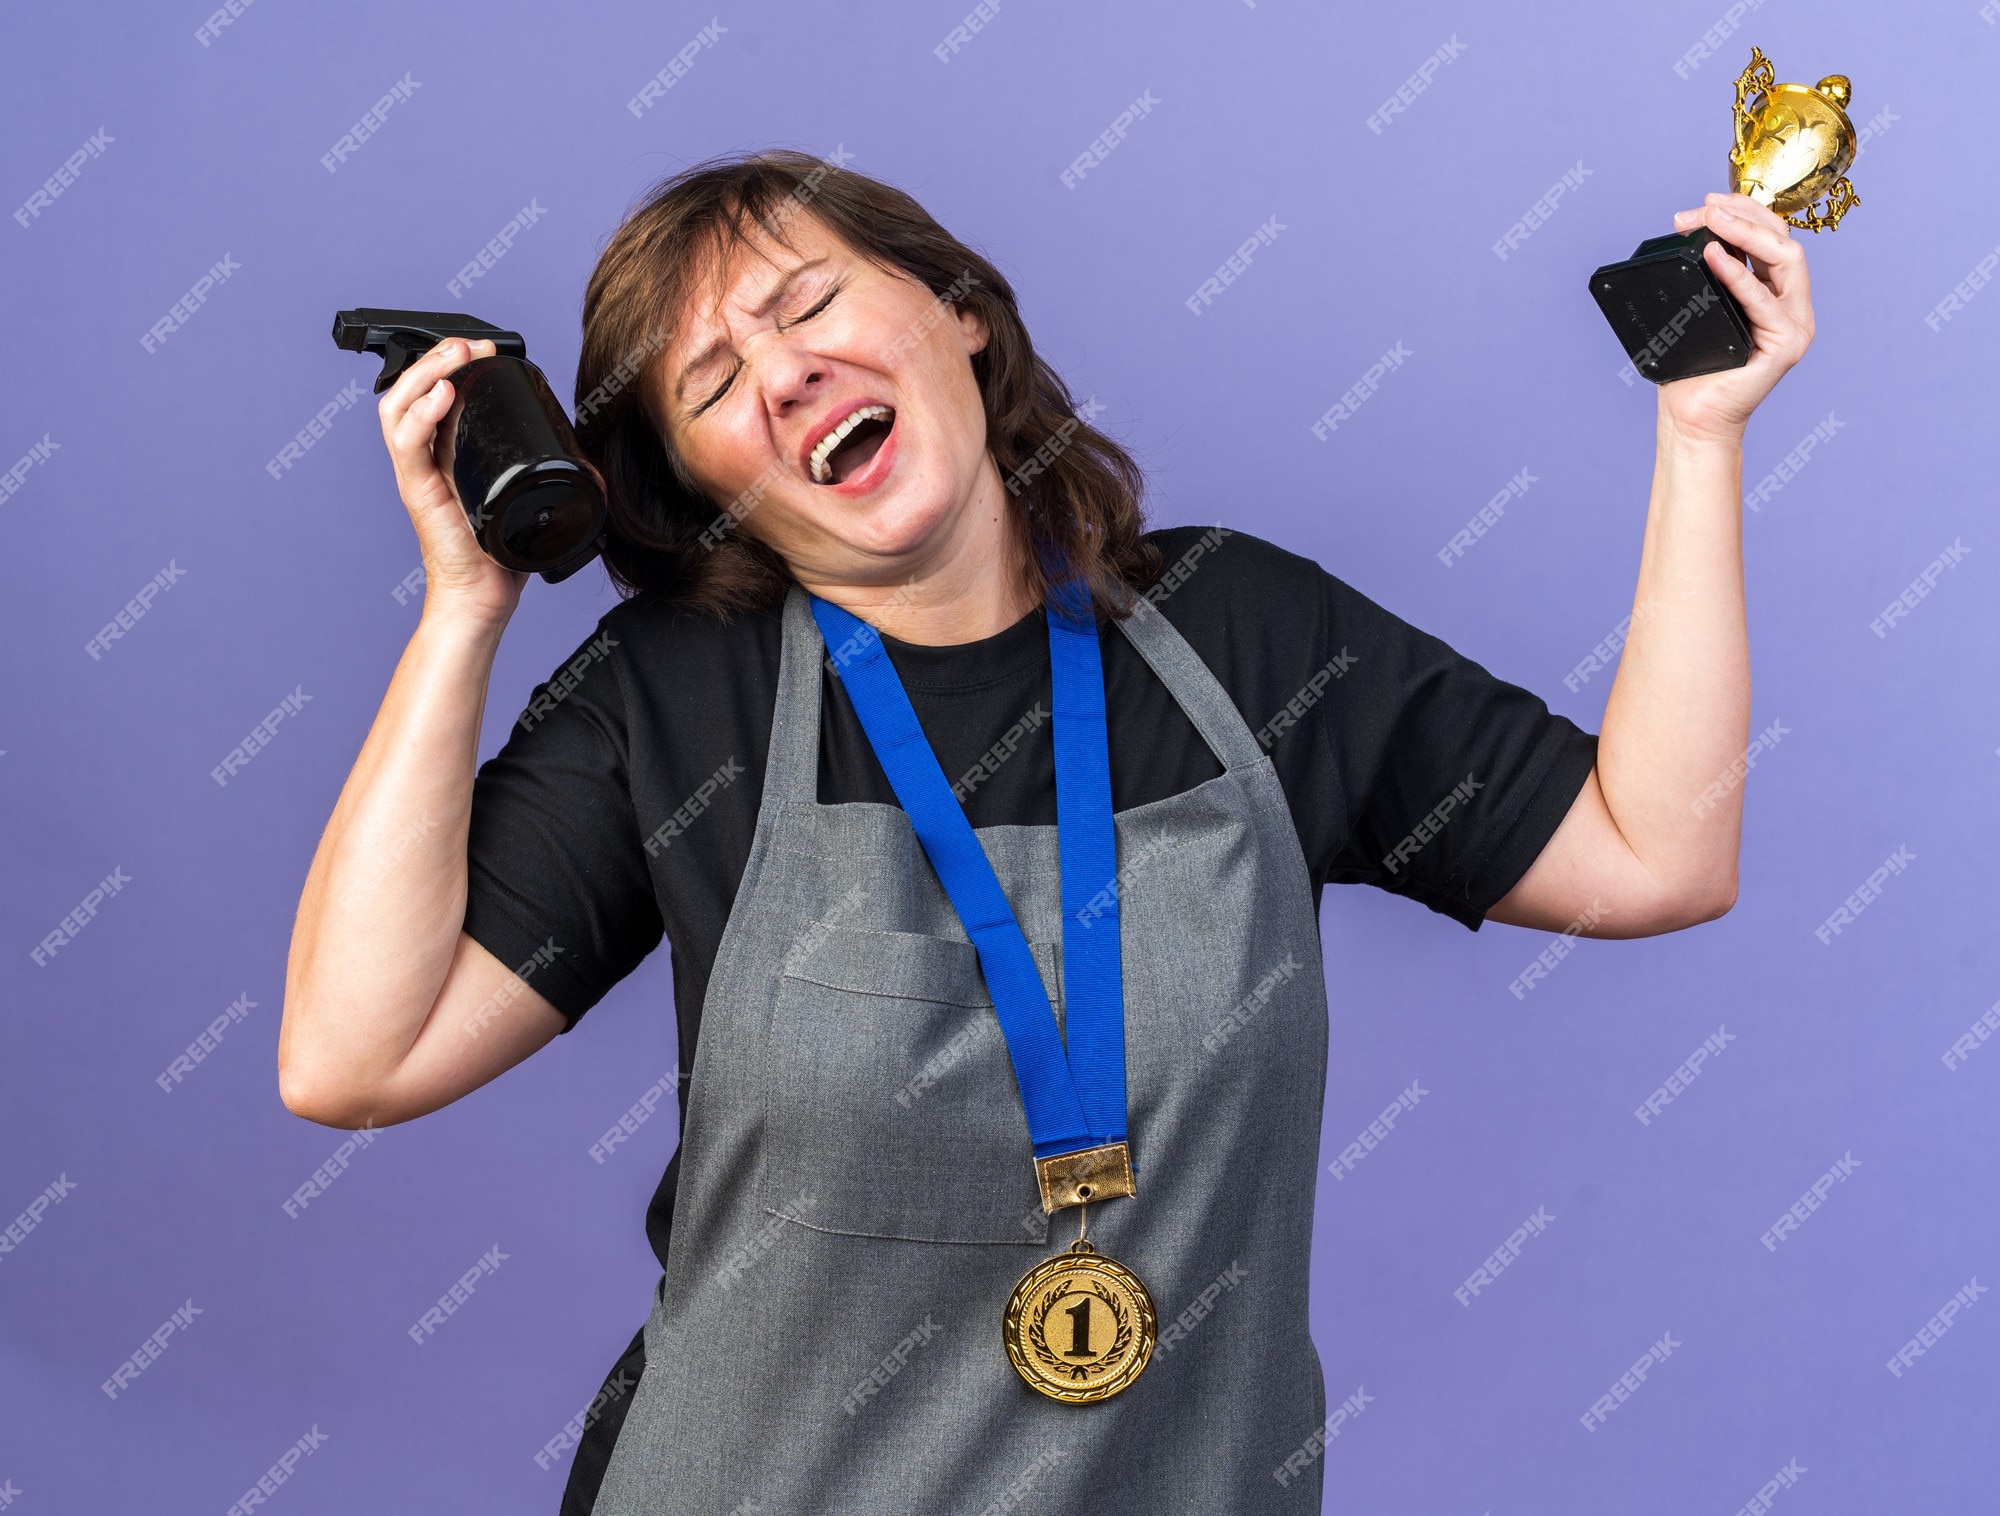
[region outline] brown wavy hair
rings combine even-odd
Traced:
[[[725,509],[703,494],[654,421],[663,366],[657,361],[703,270],[720,271],[733,247],[748,242],[751,225],[794,252],[785,228],[798,215],[808,215],[878,266],[910,276],[955,311],[973,310],[985,321],[990,340],[970,361],[986,411],[987,447],[1007,485],[1035,600],[1045,602],[1051,582],[1073,576],[1087,586],[1101,616],[1116,617],[1160,572],[1160,552],[1142,539],[1144,474],[1124,448],[1081,416],[1065,383],[1035,351],[1010,284],[990,262],[941,227],[911,196],[885,183],[799,151],[769,150],[706,160],[658,182],[609,239],[587,285],[575,396],[578,441],[606,478],[609,514],[603,557],[615,587],[626,599],[642,594],[721,617],[779,603],[793,579],[780,556],[736,527],[748,504]]]

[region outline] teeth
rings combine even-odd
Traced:
[[[830,481],[829,457],[859,424],[872,419],[887,419],[894,413],[887,407],[876,404],[861,407],[844,418],[813,450],[809,459],[810,472],[814,482],[823,484]]]

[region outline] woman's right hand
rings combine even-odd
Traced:
[[[455,401],[455,387],[444,377],[476,358],[491,356],[497,351],[491,339],[442,341],[412,364],[383,395],[377,408],[402,500],[417,532],[426,579],[426,609],[468,613],[481,620],[504,622],[512,615],[529,574],[505,568],[486,555],[473,534],[451,476],[439,465],[438,426]]]

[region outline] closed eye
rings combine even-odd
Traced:
[[[824,296],[809,309],[790,322],[781,324],[797,325],[811,319],[823,311],[844,288],[843,284],[835,283]]]
[[[836,282],[824,296],[809,309],[789,322],[780,322],[780,326],[795,326],[811,319],[824,311],[845,286]],[[700,415],[719,401],[729,390],[741,365],[739,364],[710,396],[690,412],[691,419]]]

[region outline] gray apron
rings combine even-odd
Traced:
[[[974,950],[899,806],[816,802],[824,642],[800,588],[785,604],[779,690],[756,836],[710,980],[688,1093],[671,1242],[645,1335],[645,1367],[594,1506],[598,1516],[965,1516],[1018,1511],[1123,1516],[1320,1511],[1318,1468],[1276,1476],[1326,1419],[1321,1369],[1308,1329],[1308,1267],[1326,1053],[1326,1004],[1314,900],[1289,806],[1272,766],[1227,694],[1167,619],[1142,597],[1120,626],[1226,768],[1196,789],[1116,814],[1125,995],[1129,1121],[1138,1195],[1089,1207],[1090,1240],[1145,1280],[1159,1316],[1160,1347],[1136,1383],[1110,1400],[1082,1406],[1048,1400],[1021,1381],[1002,1348],[1002,1311],[1020,1275],[1076,1238],[1077,1212],[1042,1213],[1020,1093]],[[1061,908],[1055,826],[985,827],[978,833],[1062,1015]]]

